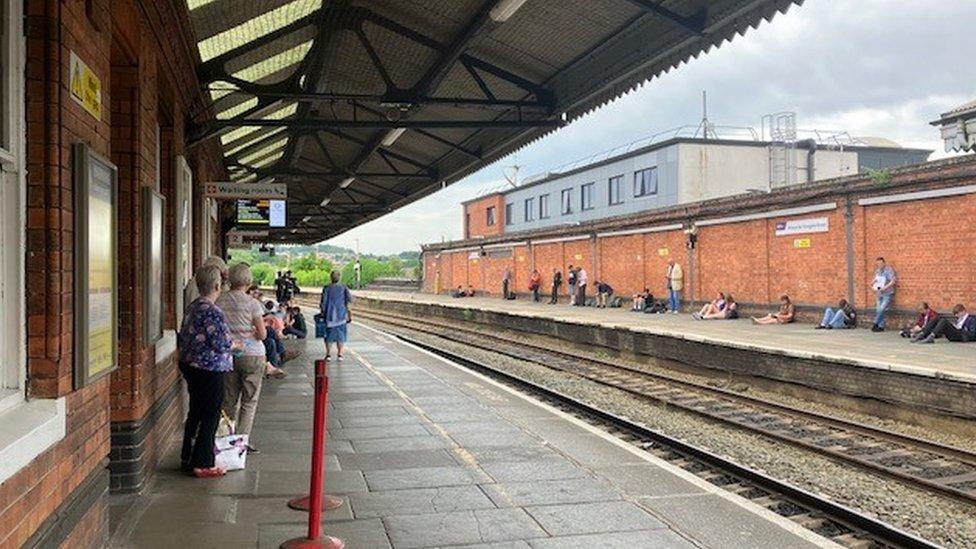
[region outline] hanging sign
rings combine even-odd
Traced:
[[[818,218],[811,218],[795,220],[781,221],[776,223],[775,235],[780,236],[800,234],[819,233],[828,232],[829,228],[829,222],[827,217],[820,217]]]
[[[72,98],[96,119],[101,120],[102,103],[101,86],[100,80],[84,61],[82,61],[72,50],[69,60],[69,85]]]
[[[204,193],[206,197],[217,199],[252,199],[283,200],[287,199],[287,184],[262,183],[210,182],[205,184]]]

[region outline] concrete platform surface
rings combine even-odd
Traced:
[[[345,505],[324,515],[325,532],[343,539],[349,548],[489,547],[494,548],[679,548],[708,547],[797,548],[833,546],[830,542],[736,496],[724,492],[579,421],[498,384],[364,326],[354,325],[345,363],[332,363],[326,491],[342,498]],[[311,381],[312,358],[323,354],[320,341],[309,341],[304,354],[287,364],[288,379],[265,383],[252,440],[262,453],[248,457],[248,468],[219,479],[197,480],[177,472],[177,437],[151,486],[131,503],[113,537],[112,546],[146,548],[275,548],[284,540],[304,534],[306,515],[286,508],[286,500],[307,491],[312,392]]]
[[[670,337],[800,358],[819,359],[845,364],[921,376],[976,384],[976,343],[951,343],[941,339],[932,345],[918,345],[898,336],[897,329],[875,334],[866,329],[846,330],[813,330],[814,325],[808,323],[768,326],[756,326],[748,319],[713,321],[696,321],[688,314],[669,314],[653,315],[629,312],[629,301],[623,309],[599,309],[591,307],[572,307],[566,304],[551,305],[523,300],[503,300],[499,298],[479,297],[457,299],[446,295],[398,292],[382,292],[361,290],[354,293],[359,296],[374,299],[433,304],[449,307],[480,309],[614,328],[622,328]]]

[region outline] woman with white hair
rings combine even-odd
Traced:
[[[221,476],[227,472],[214,465],[214,440],[224,396],[224,380],[226,373],[233,370],[231,351],[233,345],[224,313],[214,304],[221,292],[221,273],[217,266],[203,266],[196,271],[194,278],[200,295],[187,307],[179,335],[179,356],[180,370],[186,380],[189,396],[189,410],[185,425],[181,456],[181,465],[185,471],[202,478]]]
[[[349,289],[344,285],[340,283],[340,272],[334,269],[330,274],[331,283],[323,288],[320,306],[321,313],[325,320],[326,324],[325,342],[326,348],[326,360],[330,360],[331,344],[335,342],[337,349],[337,361],[343,361],[343,348],[347,338],[347,324],[351,321],[351,317],[348,306],[352,299]]]
[[[210,256],[203,262],[202,267],[206,267],[211,266],[216,267],[219,271],[221,278],[222,285],[226,283],[228,275],[228,268],[226,263],[221,257],[215,256]],[[200,296],[197,287],[196,280],[196,273],[187,283],[184,292],[184,299],[183,304],[185,308],[197,298]]]
[[[252,285],[252,274],[248,263],[240,263],[231,267],[228,274],[230,290],[221,294],[217,303],[226,316],[232,338],[241,346],[240,354],[234,356],[234,370],[227,376],[224,393],[224,410],[230,418],[236,421],[236,434],[250,434],[265,372],[266,362],[264,340],[267,337],[262,304],[245,292]],[[249,445],[248,449],[249,453],[257,453],[256,449]]]

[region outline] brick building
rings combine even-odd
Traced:
[[[586,267],[591,281],[605,280],[626,297],[647,287],[656,295],[666,294],[665,271],[669,258],[685,266],[685,301],[701,302],[719,291],[731,292],[745,310],[764,311],[774,306],[781,294],[790,294],[802,313],[813,315],[844,297],[865,313],[875,305],[870,285],[875,258],[883,255],[898,273],[895,312],[908,316],[923,299],[943,312],[956,303],[972,303],[976,293],[976,251],[967,243],[976,219],[976,157],[966,156],[895,169],[884,176],[857,175],[781,189],[767,194],[751,193],[610,218],[576,225],[426,245],[423,252],[425,291],[447,291],[460,285],[492,294],[501,293],[501,277],[507,267],[513,269],[515,290],[525,294],[531,269],[539,269],[547,286],[554,268],[565,272],[569,265]]]
[[[196,78],[194,52],[183,3],[145,0],[3,0],[3,72],[2,213],[2,309],[5,320],[0,345],[0,423],[0,547],[49,546],[83,547],[102,544],[108,533],[108,491],[138,491],[154,469],[164,440],[180,421],[175,346],[178,304],[188,273],[206,254],[217,253],[212,206],[203,200],[199,182],[226,177],[219,153],[209,145],[186,149],[186,124],[206,113],[207,103]],[[86,158],[118,171],[114,180],[115,220],[110,236],[115,244],[117,351],[108,369],[81,376],[78,296],[84,291],[75,266],[85,259],[78,237],[79,143],[85,147]],[[149,222],[142,213],[153,196],[162,206],[163,258],[158,308],[147,308],[147,294],[157,293],[144,262]],[[90,235],[112,227],[111,219],[90,217]]]

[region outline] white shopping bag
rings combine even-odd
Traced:
[[[248,434],[234,435],[219,436],[215,438],[215,466],[220,467],[228,471],[241,470],[245,468],[248,440]]]

